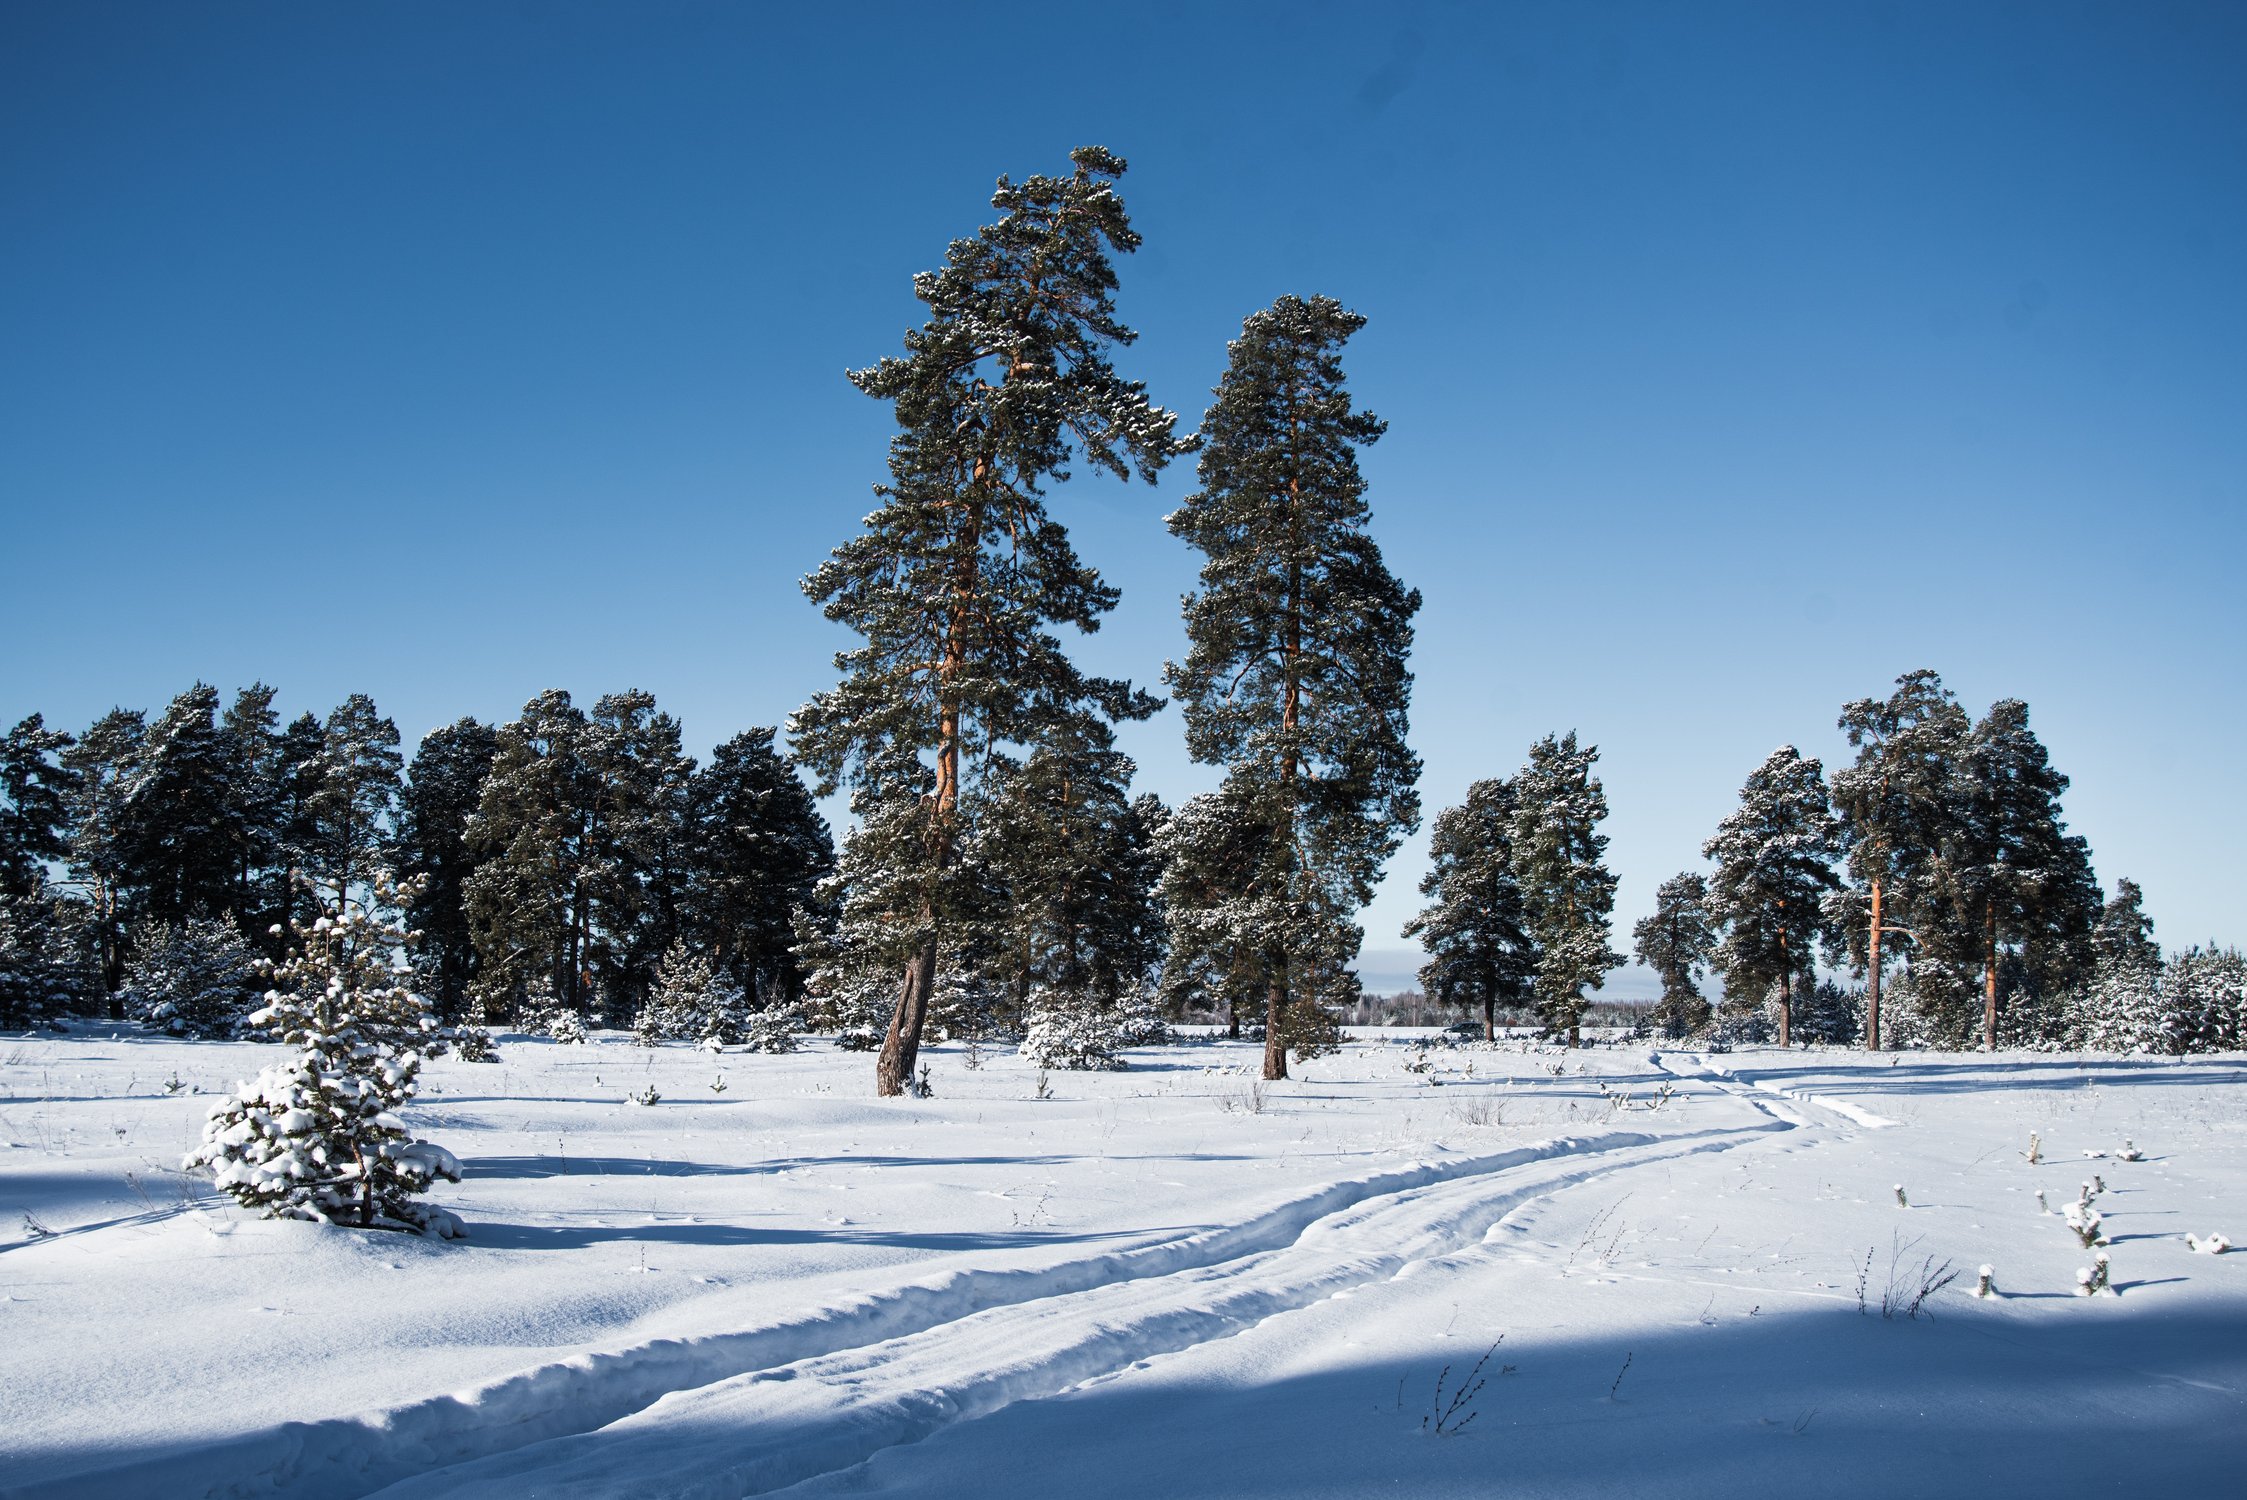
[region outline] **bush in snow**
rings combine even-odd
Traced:
[[[19,899],[0,894],[0,1028],[15,1030],[51,1024],[100,992],[99,980],[75,954],[69,914],[82,908],[77,903]]]
[[[1140,985],[1128,990],[1119,1001],[1114,1025],[1115,1045],[1123,1047],[1166,1045],[1175,1040],[1171,1027],[1159,1008],[1156,994],[1151,986]]]
[[[1030,1016],[1019,1054],[1040,1069],[1086,1071],[1122,1069],[1126,1064],[1116,1057],[1116,1012],[1099,1007],[1087,997],[1041,992],[1031,1000]]]
[[[801,1008],[792,1004],[774,1004],[747,1014],[741,1025],[739,1040],[745,1051],[769,1054],[783,1054],[795,1052],[804,1028]]]
[[[518,1025],[525,1034],[545,1037],[566,1044],[583,1044],[588,1035],[582,1014],[555,998],[548,984],[541,982],[533,985],[518,1007]]]
[[[295,953],[274,971],[275,987],[251,1021],[301,1049],[294,1059],[268,1068],[211,1109],[200,1147],[185,1158],[187,1169],[208,1168],[221,1190],[269,1217],[315,1219],[359,1227],[410,1229],[447,1238],[463,1233],[456,1216],[414,1201],[435,1179],[460,1180],[460,1165],[443,1147],[414,1140],[396,1113],[417,1091],[422,1054],[405,1039],[434,1035],[437,1020],[404,982],[401,929],[349,908],[295,925]]]
[[[738,1039],[744,1007],[741,991],[729,980],[717,974],[707,956],[691,952],[676,942],[665,954],[648,997],[634,1023],[635,1038],[645,1046],[672,1039],[726,1045]]]
[[[167,924],[146,934],[124,972],[124,987],[130,1012],[151,1029],[182,1037],[213,1039],[232,1037],[257,1004],[259,960],[229,923],[199,917],[181,924]]]

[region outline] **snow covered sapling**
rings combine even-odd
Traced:
[[[1114,1054],[1117,1043],[1114,1013],[1091,1003],[1087,997],[1046,994],[1032,1002],[1030,1019],[1019,1053],[1039,1068],[1083,1071],[1118,1070],[1128,1065]]]
[[[2026,1161],[2032,1166],[2040,1164],[2042,1159],[2040,1138],[2037,1133],[2031,1132],[2028,1149],[2023,1153]]]
[[[2228,1238],[2221,1233],[2211,1234],[2202,1240],[2189,1233],[2184,1237],[2188,1249],[2196,1253],[2215,1255],[2224,1254],[2232,1248]]]
[[[1977,1283],[1973,1295],[1981,1299],[1988,1299],[1996,1294],[1993,1269],[1990,1265],[1984,1264],[1979,1267]]]
[[[2128,1162],[2136,1162],[2143,1159],[2143,1153],[2135,1147],[2131,1139],[2126,1137],[2124,1148],[2114,1154],[2117,1160]]]
[[[437,1021],[405,984],[404,930],[356,906],[330,907],[311,922],[295,923],[292,957],[275,968],[266,1006],[249,1020],[301,1049],[293,1060],[269,1067],[211,1110],[200,1147],[185,1158],[186,1169],[210,1168],[218,1187],[269,1217],[319,1220],[365,1228],[409,1229],[450,1238],[465,1232],[454,1214],[413,1201],[437,1178],[460,1181],[460,1165],[445,1148],[413,1139],[396,1113],[417,1092],[422,1055],[414,1040],[435,1034]],[[378,899],[387,904],[393,893],[378,886]]]
[[[795,1051],[804,1028],[802,1010],[794,1004],[774,1004],[747,1014],[741,1025],[741,1043],[745,1051],[769,1054],[787,1054]]]
[[[2066,1206],[2062,1217],[2068,1228],[2075,1233],[2083,1247],[2088,1248],[2108,1243],[2102,1233],[2102,1216],[2093,1205],[2089,1184],[2085,1184],[2085,1190],[2082,1197]]]
[[[196,917],[180,924],[161,927],[148,935],[125,969],[125,988],[140,1019],[149,1029],[183,1037],[218,1039],[233,1036],[256,1004],[258,960],[230,923]]]
[[[2034,1195],[2040,1214],[2048,1215],[2051,1213],[2045,1191],[2039,1188]]]
[[[1908,1208],[1909,1204],[1904,1186],[1896,1183],[1893,1188],[1896,1203],[1899,1208]]]
[[[2111,1281],[2109,1258],[2104,1250],[2097,1253],[2092,1267],[2078,1269],[2077,1278],[2079,1294],[2085,1296],[2114,1296],[2118,1294]]]

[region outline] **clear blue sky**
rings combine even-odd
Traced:
[[[2247,939],[2241,793],[2247,396],[2247,6],[2059,5],[954,6],[9,4],[0,9],[0,589],[0,713],[78,727],[115,703],[154,708],[191,681],[277,683],[291,712],[368,690],[411,737],[464,713],[502,719],[538,689],[647,687],[684,720],[695,749],[784,714],[828,680],[838,643],[795,586],[871,505],[887,414],[843,381],[918,320],[908,278],[986,217],[992,178],[1061,168],[1071,145],[1099,141],[1130,158],[1125,195],[1148,246],[1123,265],[1123,310],[1144,336],[1122,362],[1193,423],[1242,316],[1286,292],[1334,294],[1372,319],[1349,358],[1356,390],[1392,427],[1368,461],[1377,532],[1398,575],[1424,591],[1414,723],[1431,814],[1549,730],[1575,729],[1603,748],[1623,934],[1779,742],[1833,758],[1837,706],[1931,665],[1977,710],[2004,694],[2029,700],[2103,875],[2141,879],[2164,940]],[[1125,603],[1084,655],[1145,682],[1183,648],[1176,607],[1194,563],[1160,523],[1192,478],[1183,468],[1156,490],[1079,482],[1055,503]],[[1183,759],[1174,712],[1128,735],[1148,785],[1175,799],[1211,783]],[[1394,948],[1425,856],[1421,835],[1368,915],[1369,949]]]

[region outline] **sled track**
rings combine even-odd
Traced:
[[[1557,1139],[1501,1153],[1407,1167],[1338,1182],[1231,1226],[1037,1269],[956,1271],[771,1326],[575,1357],[468,1391],[359,1418],[285,1425],[222,1443],[0,1493],[26,1500],[111,1496],[358,1497],[395,1487],[403,1495],[734,1497],[767,1492],[857,1464],[883,1448],[919,1440],[944,1427],[1212,1340],[1477,1244],[1502,1217],[1535,1198],[1639,1164],[1738,1146],[1804,1123],[1756,1102],[1768,1123],[1658,1137],[1630,1131]]]

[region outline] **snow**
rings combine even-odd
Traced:
[[[1003,1049],[931,1048],[933,1099],[873,1100],[870,1058],[817,1039],[784,1056],[503,1037],[497,1064],[434,1061],[403,1122],[463,1178],[425,1197],[466,1222],[462,1242],[254,1219],[177,1167],[214,1099],[285,1051],[88,1028],[0,1042],[0,1495],[736,1495],[770,1492],[941,1495],[1441,1495],[2052,1492],[2169,1482],[2226,1490],[2247,1458],[2247,1257],[2208,1251],[2247,1214],[2247,1058],[2139,1060],[1616,1048],[1435,1050],[1424,1073],[1396,1034],[1373,1034],[1276,1085],[1256,1083],[1254,1043],[1127,1049],[1127,1071],[1048,1073]],[[2097,1252],[2035,1201],[2078,1202],[2086,1152],[2101,1154]],[[2096,1253],[2107,1255],[2114,1296],[2076,1295]],[[1947,1263],[1959,1279],[1908,1306]]]

